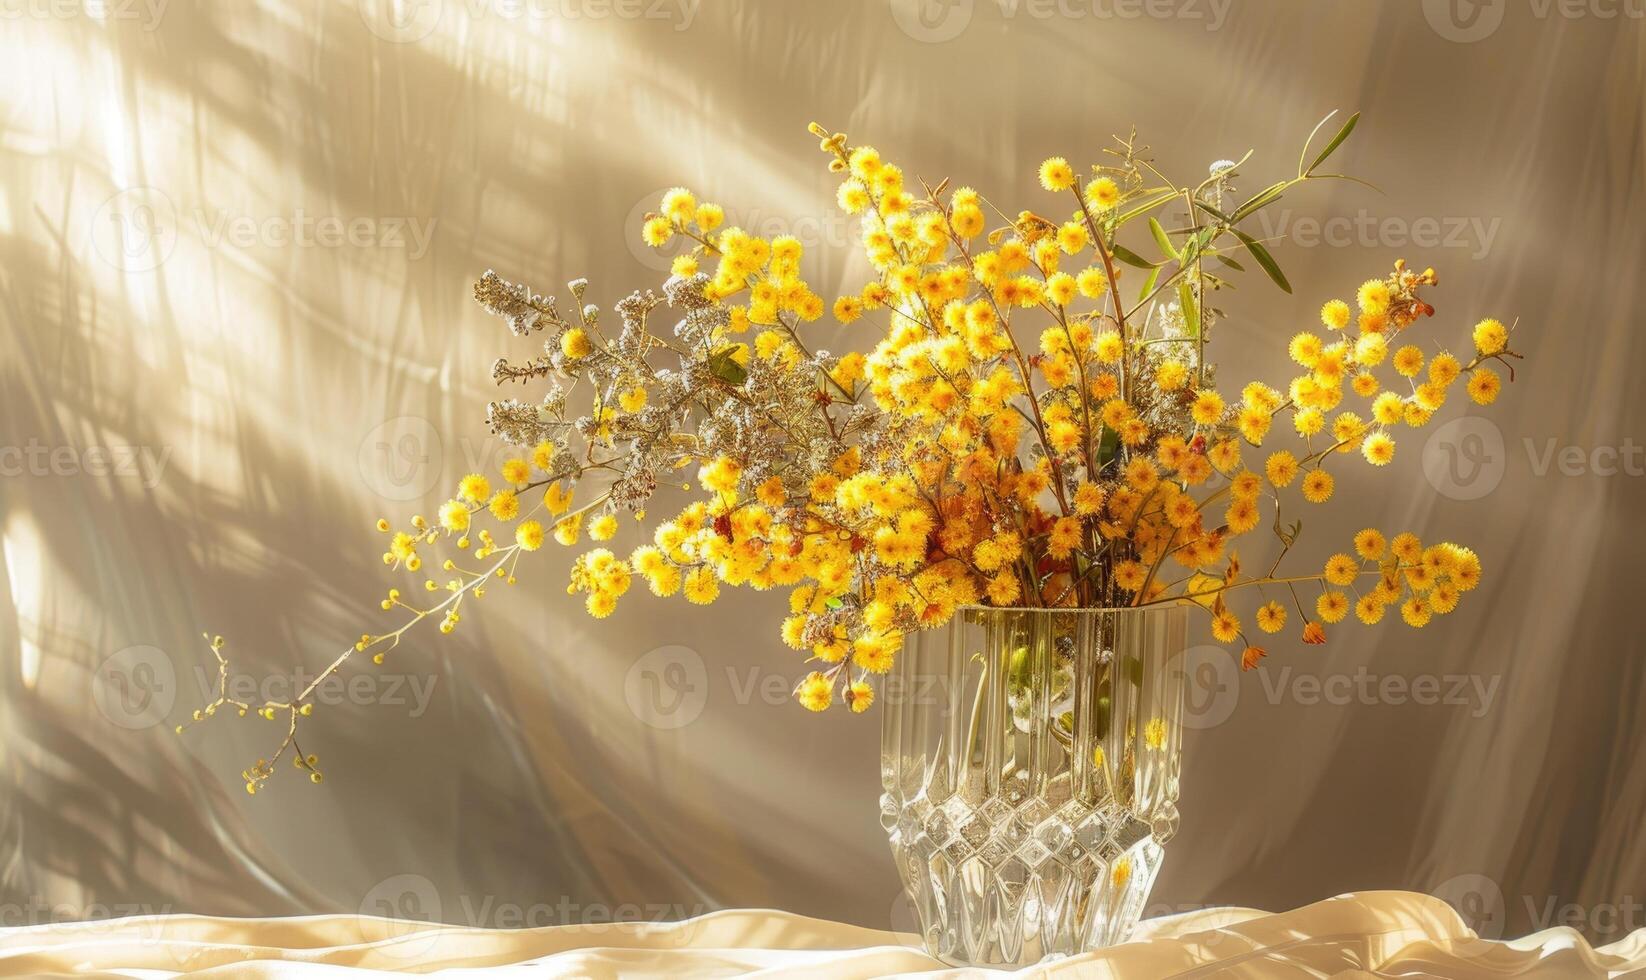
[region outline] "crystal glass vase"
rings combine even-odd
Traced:
[[[1162,861],[1164,845],[1177,830],[1186,612],[1178,606],[1130,610],[962,609],[946,627],[910,636],[885,685],[882,745],[882,822],[929,951],[951,965],[1019,966],[1124,941],[1139,919]]]

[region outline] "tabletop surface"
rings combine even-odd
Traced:
[[[431,973],[451,977],[789,977],[978,976],[978,972],[950,970],[909,944],[912,937],[767,910],[725,910],[674,923],[620,923],[513,930],[469,928],[347,914],[262,919],[164,915],[0,929],[0,976],[241,977],[358,977],[381,973]],[[1278,914],[1246,909],[1208,909],[1146,921],[1130,943],[1021,970],[1015,976],[1144,978],[1183,977],[1607,977],[1646,975],[1646,928],[1598,949],[1571,929],[1555,928],[1503,943],[1476,937],[1450,906],[1430,896],[1401,892],[1348,894]]]

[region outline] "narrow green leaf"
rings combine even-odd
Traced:
[[[1150,270],[1139,292],[1138,301],[1140,303],[1151,294],[1154,290],[1160,275],[1161,267],[1157,266]]]
[[[1262,244],[1238,229],[1231,229],[1240,239],[1253,257],[1280,289],[1289,294],[1292,292],[1292,287],[1267,249]]]
[[[1115,226],[1119,227],[1176,197],[1178,192],[1173,188],[1156,188],[1145,191],[1139,192],[1143,199],[1141,203],[1122,213],[1115,220]]]
[[[1180,306],[1184,316],[1186,333],[1192,339],[1200,339],[1200,318],[1198,305],[1195,301],[1193,290],[1187,279],[1183,279],[1178,282],[1178,293]]]
[[[1216,257],[1218,261],[1238,272],[1245,273],[1245,267],[1233,259],[1219,253]]]
[[[1231,224],[1238,222],[1263,207],[1278,199],[1292,182],[1284,181],[1272,185],[1255,195],[1239,207],[1230,217]]]
[[[1110,246],[1113,257],[1126,264],[1139,268],[1149,270],[1156,269],[1158,264],[1146,260],[1119,243]]]
[[[1304,174],[1311,174],[1322,163],[1345,141],[1355,128],[1360,117],[1360,113],[1356,112],[1348,119],[1340,130],[1308,167]]]
[[[1217,208],[1207,202],[1197,199],[1195,203],[1197,207],[1222,222],[1228,223],[1231,219]]]
[[[1181,260],[1181,254],[1172,244],[1169,238],[1157,219],[1151,216],[1148,220],[1149,227],[1157,245],[1165,255],[1174,260]]]

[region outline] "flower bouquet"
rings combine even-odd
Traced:
[[[492,587],[514,585],[521,561],[550,540],[581,551],[571,563],[568,588],[602,619],[636,586],[705,606],[731,586],[782,591],[789,606],[780,639],[813,665],[793,694],[805,709],[866,711],[883,698],[883,818],[930,948],[953,963],[1019,963],[1123,939],[1137,919],[1177,819],[1179,730],[1187,629],[1206,629],[1250,670],[1267,654],[1259,636],[1291,633],[1314,645],[1347,616],[1375,625],[1392,609],[1412,628],[1452,611],[1481,578],[1481,560],[1466,546],[1368,527],[1300,570],[1282,569],[1301,539],[1301,509],[1328,503],[1345,470],[1388,465],[1406,430],[1423,427],[1459,386],[1475,404],[1491,404],[1512,367],[1511,328],[1480,318],[1460,353],[1408,339],[1435,310],[1422,295],[1438,275],[1402,264],[1319,306],[1318,321],[1289,340],[1290,377],[1229,384],[1208,360],[1209,344],[1240,342],[1221,302],[1249,264],[1288,293],[1294,289],[1266,245],[1244,229],[1257,213],[1304,183],[1345,178],[1322,168],[1357,123],[1354,116],[1317,150],[1312,132],[1294,171],[1245,197],[1234,188],[1249,160],[1218,161],[1198,183],[1168,180],[1133,136],[1118,139],[1085,171],[1056,156],[1040,164],[1033,210],[1003,211],[971,187],[913,180],[874,149],[814,125],[844,212],[858,217],[872,276],[858,291],[826,301],[804,278],[802,242],[726,227],[723,209],[677,187],[643,221],[644,243],[675,252],[668,281],[600,309],[577,279],[563,303],[487,271],[474,286],[476,301],[538,347],[524,359],[498,358],[492,378],[531,392],[487,406],[490,429],[519,449],[497,472],[468,474],[431,516],[381,522],[384,564],[410,579],[380,599],[395,625],[367,631],[291,701],[248,703],[229,698],[223,639],[210,641],[225,682],[196,720],[228,708],[284,722],[284,740],[243,774],[255,794],[285,755],[317,782],[322,772],[297,739],[314,687],[357,655],[382,664],[409,630],[430,619],[449,634]],[[866,352],[817,350],[808,325],[828,315],[875,338]],[[1235,544],[1264,527],[1278,540],[1267,568],[1248,569]],[[633,524],[666,500],[672,512],[642,533]]]

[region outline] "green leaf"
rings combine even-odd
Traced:
[[[708,368],[714,377],[732,386],[741,386],[747,379],[748,373],[745,367],[737,362],[734,356],[736,350],[736,346],[729,346],[713,353],[708,360]]]
[[[1238,272],[1244,273],[1246,271],[1243,265],[1233,259],[1221,254],[1216,256],[1218,261]]]
[[[1267,249],[1259,242],[1239,229],[1231,229],[1240,239],[1254,258],[1279,288],[1290,295],[1292,287]]]
[[[1355,128],[1360,117],[1360,113],[1356,112],[1346,121],[1344,125],[1303,173],[1310,174],[1322,163],[1345,141]]]
[[[1148,270],[1157,268],[1158,263],[1149,262],[1119,243],[1114,243],[1110,249],[1112,256],[1122,262],[1137,268]]]
[[[1231,219],[1217,208],[1202,200],[1197,199],[1195,203],[1197,207],[1224,223],[1228,223]]]
[[[1239,222],[1257,210],[1277,200],[1289,186],[1291,182],[1284,181],[1275,183],[1246,201],[1230,217],[1231,223]]]
[[[1138,300],[1140,303],[1150,295],[1154,290],[1160,274],[1161,269],[1158,265],[1151,269],[1142,286],[1140,291]]]
[[[1096,455],[1096,463],[1100,471],[1118,456],[1119,442],[1118,433],[1113,429],[1106,426],[1102,429]]]
[[[1114,224],[1117,228],[1174,198],[1179,195],[1175,188],[1156,188],[1141,192],[1142,195],[1156,195],[1151,197],[1145,196],[1143,202],[1127,211],[1123,212],[1115,219]]]
[[[1156,218],[1151,216],[1148,220],[1148,225],[1157,245],[1165,255],[1172,259],[1181,260],[1181,253],[1174,247],[1166,233]]]
[[[1181,262],[1185,266],[1192,262],[1196,261],[1202,252],[1216,236],[1219,230],[1215,228],[1209,227],[1201,229],[1189,238],[1182,251]]]
[[[1195,301],[1193,290],[1190,283],[1185,279],[1179,281],[1178,286],[1179,303],[1184,315],[1186,332],[1191,339],[1200,339],[1200,314],[1198,305]]]

